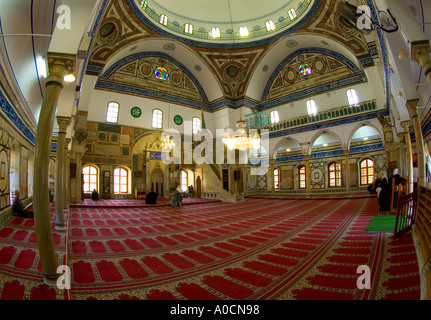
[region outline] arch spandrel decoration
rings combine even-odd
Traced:
[[[154,55],[150,53],[145,53],[126,58],[117,63],[105,72],[96,84],[96,88],[101,89],[108,88],[112,91],[131,93],[143,96],[151,96],[156,87],[159,93],[168,95],[172,95],[203,102],[207,101],[205,95],[197,80],[193,78],[189,72],[166,57],[160,54]],[[155,75],[155,70],[160,67],[166,69],[168,73],[166,80],[161,81]]]
[[[290,95],[299,99],[306,95],[321,93],[327,90],[331,90],[351,84],[362,82],[367,80],[362,70],[353,63],[344,57],[334,52],[317,48],[301,49],[291,55],[284,60],[277,69],[269,81],[263,96],[263,100],[275,100]],[[300,71],[305,63],[311,68],[311,73],[306,77],[301,76]],[[332,87],[327,87],[330,82]]]

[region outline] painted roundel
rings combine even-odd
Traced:
[[[146,77],[151,76],[153,70],[150,64],[146,63],[144,63],[140,66],[140,70],[143,76]]]
[[[168,72],[165,68],[161,67],[157,67],[155,71],[155,77],[160,80],[164,81],[167,80],[168,76]]]
[[[313,65],[313,71],[314,71],[320,74],[324,72],[326,69],[326,64],[324,60],[319,58],[318,58],[314,60]]]
[[[116,25],[115,24],[111,22],[108,22],[102,26],[99,32],[100,36],[104,38],[106,38],[110,36],[114,33],[116,29]]]
[[[294,83],[297,79],[297,71],[295,69],[289,68],[289,69],[285,71],[285,80],[290,83]]]
[[[312,71],[311,67],[307,64],[305,63],[300,66],[298,71],[299,71],[300,76],[305,79],[309,77],[311,75]]]
[[[178,71],[174,71],[170,73],[170,79],[174,85],[178,85],[181,84],[183,78],[182,77],[181,73],[178,72]]]

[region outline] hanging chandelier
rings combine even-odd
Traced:
[[[229,150],[234,150],[234,149],[243,151],[251,149],[258,150],[260,147],[261,140],[257,132],[252,136],[249,135],[246,129],[246,121],[240,120],[236,122],[237,130],[233,135],[229,135],[229,133],[225,131],[225,135],[222,140]]]
[[[172,137],[168,137],[161,141],[162,150],[163,149],[172,149],[175,145],[175,144]]]

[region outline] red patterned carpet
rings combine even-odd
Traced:
[[[393,240],[391,233],[367,234],[365,230],[371,218],[379,213],[375,197],[357,197],[348,199],[290,200],[267,200],[252,198],[236,204],[219,202],[197,203],[177,208],[163,206],[153,207],[101,206],[74,206],[70,208],[68,234],[54,233],[60,261],[65,261],[67,236],[67,261],[72,273],[72,289],[67,292],[48,287],[42,283],[32,221],[15,218],[0,227],[0,299],[7,299],[133,299],[226,300],[230,299],[271,300],[283,299],[294,300],[342,300],[419,299],[420,286],[415,250],[410,233],[400,240]],[[357,267],[367,265],[371,271],[371,289],[357,289]]]

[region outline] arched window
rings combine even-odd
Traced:
[[[278,111],[271,111],[270,116],[271,122],[272,124],[280,122],[279,121],[279,116]]]
[[[299,188],[301,189],[305,189],[306,187],[306,168],[304,165],[299,167]]]
[[[115,123],[119,122],[118,121],[119,108],[119,104],[115,102],[109,102],[107,108],[106,118],[106,122]]]
[[[313,99],[309,100],[306,103],[308,115],[313,115],[317,114],[317,106],[315,100],[311,100]]]
[[[163,113],[162,111],[158,109],[154,109],[152,113],[152,128],[162,129],[163,117]]]
[[[193,32],[193,25],[189,23],[186,23],[184,26],[184,32],[190,34],[194,33]]]
[[[291,20],[295,19],[297,15],[296,11],[294,10],[296,9],[291,8],[293,9],[289,9],[288,13]]]
[[[329,174],[329,187],[341,187],[341,167],[339,163],[335,162],[334,162],[330,164],[328,168]]]
[[[277,168],[275,169],[274,170],[274,189],[280,189],[279,180],[279,169]]]
[[[267,31],[271,31],[275,30],[275,25],[274,21],[270,20],[267,20],[265,24]]]
[[[85,193],[90,193],[94,190],[99,191],[99,171],[97,167],[93,165],[87,165],[82,168],[83,179],[83,189]]]
[[[373,182],[374,178],[374,161],[368,158],[363,160],[359,163],[360,167],[360,185],[369,185]]]
[[[164,25],[166,26],[168,21],[168,17],[166,15],[162,14],[160,16],[159,22]]]
[[[129,170],[123,167],[119,167],[114,170],[114,193],[129,193]]]
[[[192,126],[193,134],[196,134],[201,128],[201,122],[200,118],[196,117],[193,117],[192,120]]]
[[[188,187],[188,175],[186,171],[182,170],[181,173],[181,188],[183,191],[187,191]]]
[[[346,93],[348,100],[349,105],[351,106],[355,106],[359,104],[359,99],[357,93],[355,89],[348,89]]]

